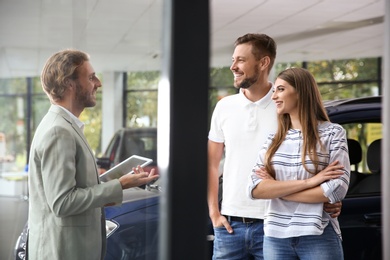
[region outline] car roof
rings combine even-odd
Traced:
[[[371,104],[381,104],[382,98],[382,96],[368,96],[370,97],[351,98],[335,100],[328,100],[324,101],[325,108],[326,107],[332,107],[349,105],[353,105],[364,104],[364,105]]]
[[[324,105],[327,111],[329,117],[332,122],[339,123],[345,123],[358,121],[363,122],[381,122],[382,96],[370,96],[372,97],[353,98],[338,100],[324,101]]]

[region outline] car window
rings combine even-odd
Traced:
[[[382,135],[382,123],[374,122],[357,122],[355,123],[341,124],[346,129],[348,141],[350,159],[351,163],[351,176],[348,194],[352,196],[361,195],[376,195],[380,193],[381,169],[380,163],[381,151],[380,151]]]
[[[115,134],[111,141],[110,142],[105,152],[104,157],[105,157],[109,158],[112,163],[114,161],[117,149],[120,143],[120,138],[119,134]]]
[[[128,157],[132,155],[138,155],[153,159],[153,162],[156,163],[157,161],[157,136],[156,132],[151,133],[145,132],[144,133],[140,132],[136,134],[128,131],[124,137],[124,141],[122,146],[121,157],[121,161]]]

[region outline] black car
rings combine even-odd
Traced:
[[[341,100],[324,102],[331,121],[340,124],[345,128],[347,132],[349,151],[351,166],[351,177],[349,189],[346,197],[342,203],[342,210],[339,219],[343,240],[343,244],[345,259],[382,259],[381,191],[381,148],[382,130],[381,115],[382,107],[381,96]]]

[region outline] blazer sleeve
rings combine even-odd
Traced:
[[[101,207],[110,203],[121,203],[123,194],[121,186],[118,180],[113,180],[106,183],[99,184],[97,169],[95,159],[91,152],[89,147],[76,132],[72,127],[54,126],[47,132],[42,144],[40,153],[35,153],[41,158],[33,158],[41,162],[41,170],[43,187],[47,202],[52,211],[59,217],[64,217],[79,214],[89,209]]]

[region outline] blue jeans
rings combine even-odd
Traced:
[[[342,244],[341,240],[335,232],[331,224],[329,224],[324,230],[323,235],[311,235],[298,237],[284,238],[277,238],[264,236],[264,259],[269,260],[278,260],[276,259],[285,260],[295,259],[306,260],[339,260],[344,259]]]
[[[263,260],[263,238],[264,234],[262,222],[246,223],[231,221],[230,224],[233,229],[233,234],[228,233],[225,227],[214,227],[214,239],[213,260],[219,260],[223,259],[228,260]]]

